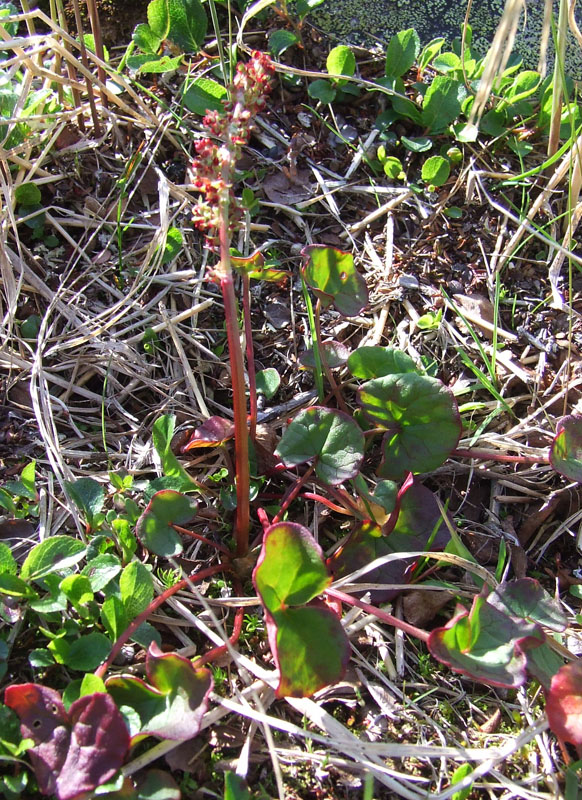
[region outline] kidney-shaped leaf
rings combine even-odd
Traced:
[[[576,746],[579,758],[582,758],[582,661],[578,660],[564,665],[552,679],[546,702],[546,711],[550,727],[555,734],[561,741],[570,742]]]
[[[526,679],[527,656],[526,651],[542,645],[545,640],[544,632],[537,624],[511,618],[488,603],[484,597],[480,595],[474,599],[470,612],[461,606],[451,621],[445,626],[432,631],[428,640],[428,648],[433,656],[453,669],[472,678],[495,686],[514,687],[522,685]]]
[[[570,415],[558,420],[555,437],[550,450],[550,462],[555,470],[571,481],[582,482],[582,415]]]
[[[176,491],[170,490],[163,490],[154,494],[146,509],[139,519],[136,526],[136,532],[143,545],[156,555],[167,557],[176,556],[182,552],[182,544],[179,534],[173,529],[172,524],[182,525],[192,520],[197,513],[197,504],[194,499]]]
[[[558,601],[545,591],[539,582],[532,578],[523,578],[509,582],[500,584],[493,593],[488,596],[487,602],[503,612],[517,618],[526,619],[536,622],[555,631],[564,631],[567,621]]]
[[[317,406],[313,406],[299,413],[287,428],[277,448],[276,453],[286,466],[295,466],[315,458],[315,473],[330,485],[336,485],[356,476],[363,458],[364,448],[364,435],[356,422],[345,413]]]
[[[286,606],[305,604],[322,593],[331,584],[331,577],[324,563],[321,549],[307,528],[297,523],[281,522],[270,526],[264,534],[262,549],[253,574],[254,583],[263,603],[269,611],[274,612]]]
[[[430,472],[442,464],[457,445],[461,430],[461,423],[456,402],[452,394],[439,380],[411,373],[385,376],[368,381],[358,390],[358,401],[366,418],[371,422],[387,430],[383,444],[383,460],[379,470],[380,476],[393,480],[401,480],[409,472],[415,473]]]
[[[189,660],[174,653],[164,653],[153,642],[149,647],[146,662],[146,673],[149,683],[139,678],[131,676],[110,677],[106,682],[107,689],[119,706],[129,706],[135,710],[140,720],[140,729],[132,732],[134,740],[149,735],[171,740],[190,739],[198,734],[203,716],[208,706],[208,698],[213,686],[212,674],[206,669],[195,669]]]
[[[335,248],[322,245],[309,245],[303,249],[304,262],[302,268],[302,273],[305,281],[311,287],[325,308],[333,303],[340,314],[348,317],[358,315],[368,303],[368,293],[365,281],[361,275],[355,269],[352,255]]]
[[[399,374],[411,372],[416,373],[417,369],[412,358],[405,353],[395,349],[376,346],[363,346],[352,352],[348,359],[348,368],[354,376],[363,380],[367,380],[392,374]]]
[[[304,606],[284,609],[273,613],[266,612],[266,622],[271,651],[281,675],[276,695],[280,697],[289,696],[301,697],[311,695],[325,686],[335,683],[342,678],[348,665],[350,654],[349,642],[337,615],[321,601],[315,600]]]
[[[111,697],[103,692],[83,696],[73,703],[67,714],[59,695],[55,690],[36,684],[29,683],[7,687],[5,694],[5,703],[17,713],[21,721],[21,734],[35,742],[35,746],[28,750],[42,794],[55,794],[59,800],[70,800],[84,792],[89,792],[112,778],[122,764],[130,744],[129,733],[122,716]]]
[[[344,343],[333,341],[322,342],[321,347],[322,355],[327,365],[330,369],[334,369],[346,363],[350,354],[349,350]],[[312,369],[316,368],[316,361],[313,348],[309,348],[300,355],[299,360],[301,366],[308,369]]]

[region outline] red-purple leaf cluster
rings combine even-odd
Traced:
[[[58,692],[53,689],[32,683],[8,686],[5,692],[5,704],[14,710],[20,718],[22,736],[33,740],[36,745],[28,751],[42,794],[55,794],[59,800],[70,800],[101,785],[111,779],[123,763],[130,744],[129,732],[122,716],[109,694],[99,693],[83,696],[73,703],[67,713]]]

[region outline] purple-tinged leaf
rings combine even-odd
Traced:
[[[442,464],[457,445],[461,431],[461,422],[456,402],[452,394],[439,380],[411,373],[385,376],[368,381],[358,390],[358,401],[367,420],[387,431],[383,441],[383,459],[379,469],[380,476],[393,480],[402,480],[408,472],[414,473],[431,472]]]
[[[207,447],[212,447],[223,444],[234,436],[234,424],[231,420],[217,416],[212,416],[203,422],[190,436],[186,443],[180,448],[180,452],[184,453],[196,448]]]
[[[302,250],[303,259],[302,272],[305,281],[312,289],[324,307],[334,304],[338,312],[347,317],[356,316],[361,312],[368,302],[368,290],[364,279],[355,269],[352,255],[335,248],[322,245],[309,245]]]
[[[208,698],[213,686],[212,674],[206,669],[195,669],[189,660],[174,653],[164,653],[153,642],[148,649],[146,661],[146,673],[149,683],[133,676],[118,676],[109,678],[106,682],[107,689],[119,706],[129,706],[137,712],[141,723],[138,731],[132,731],[132,742],[148,735],[175,740],[192,738],[198,734],[203,716],[208,706]]]
[[[323,352],[323,356],[327,365],[330,369],[334,369],[344,365],[348,360],[350,352],[346,345],[340,342],[334,341],[326,341],[321,344],[321,349]],[[309,348],[300,355],[299,362],[302,367],[308,369],[316,369],[316,363],[313,348]]]
[[[555,631],[564,631],[567,621],[558,601],[546,592],[538,581],[532,578],[523,578],[501,584],[487,597],[487,602],[503,612],[511,616],[536,622]]]
[[[380,557],[394,553],[426,550],[441,551],[451,537],[442,517],[433,493],[419,482],[415,481],[400,493],[388,520],[388,526],[383,527],[367,521],[349,537],[346,542],[328,561],[335,579],[344,577]],[[384,564],[361,577],[360,582],[384,584],[388,587],[393,584],[407,583],[415,562],[411,559],[400,559]],[[388,588],[371,590],[371,603],[386,602],[394,598],[401,591]],[[388,502],[392,503],[389,483],[382,487]],[[391,528],[391,519],[397,514],[396,523]]]
[[[364,380],[368,380],[392,374],[417,373],[418,371],[412,358],[402,351],[386,347],[374,346],[362,346],[352,352],[348,359],[348,368],[354,377]]]
[[[265,616],[271,650],[280,674],[277,697],[287,696],[300,697],[309,696],[328,685],[335,683],[343,677],[350,658],[349,642],[337,615],[320,600],[313,600],[306,606],[290,607],[271,613],[267,610]]]
[[[357,476],[364,455],[364,436],[358,425],[345,413],[318,406],[313,406],[299,413],[289,425],[280,441],[275,454],[289,467],[299,465],[315,458],[315,473],[329,485],[336,485]]]
[[[455,671],[467,675],[473,679],[495,686],[510,687],[521,686],[526,681],[527,651],[543,644],[546,639],[542,630],[537,624],[522,620],[518,622],[488,603],[485,597],[478,595],[474,600],[470,612],[460,605],[455,615],[446,626],[433,630],[429,636],[428,647],[432,655]]]
[[[20,716],[22,736],[33,739],[35,745],[29,752],[40,790],[44,794],[55,794],[59,800],[71,800],[82,793],[91,791],[112,778],[122,764],[129,747],[129,733],[121,714],[110,696],[103,693],[85,695],[73,703],[67,714],[58,693],[52,689],[35,684],[24,684],[7,687],[4,702]]]
[[[551,729],[561,742],[571,742],[577,749],[578,757],[582,759],[582,660],[578,660],[564,665],[552,679],[546,702],[546,712]]]
[[[582,415],[570,415],[559,420],[556,429],[556,434],[550,450],[550,463],[555,470],[571,481],[582,482]]]
[[[167,557],[179,555],[183,548],[181,539],[177,532],[172,528],[172,524],[181,525],[188,523],[195,517],[197,510],[197,504],[194,499],[179,492],[167,489],[155,493],[136,525],[136,533],[143,545],[156,555]]]

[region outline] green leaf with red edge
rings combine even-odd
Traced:
[[[582,415],[570,415],[560,419],[557,424],[555,437],[550,450],[550,463],[555,470],[571,481],[582,482]]]
[[[470,612],[460,605],[455,615],[446,626],[433,630],[429,636],[428,647],[432,655],[455,671],[494,686],[517,687],[526,682],[527,651],[543,644],[546,638],[539,625],[510,617],[487,602],[485,596],[479,595],[474,600]]]
[[[331,369],[338,368],[347,362],[350,352],[346,345],[340,342],[334,341],[326,341],[321,344],[321,350],[327,366]],[[316,363],[313,348],[309,348],[300,355],[299,360],[300,365],[304,368],[311,369],[316,369]]]
[[[213,687],[212,675],[208,669],[195,669],[189,660],[175,653],[164,653],[153,642],[149,647],[146,659],[146,673],[148,682],[134,676],[118,676],[107,679],[106,687],[118,706],[128,706],[134,709],[140,720],[139,730],[132,730],[132,743],[148,735],[170,740],[189,739],[198,734],[202,720],[208,706],[209,695]]]
[[[35,746],[28,751],[40,789],[42,794],[56,794],[58,800],[71,800],[84,792],[89,792],[111,779],[123,763],[130,741],[129,733],[122,716],[111,697],[103,693],[85,695],[73,703],[67,714],[58,691],[37,684],[30,683],[10,686],[5,690],[5,704],[14,710],[20,718],[22,736],[34,740]]]
[[[358,392],[358,401],[367,420],[387,431],[383,443],[383,459],[378,471],[381,476],[393,480],[402,480],[407,473],[431,472],[442,464],[457,445],[461,431],[461,423],[456,401],[452,394],[439,380],[412,373],[385,376],[371,380],[361,386]]]
[[[443,550],[450,536],[433,493],[415,480],[399,492],[394,509],[383,528],[371,522],[366,522],[356,530],[327,562],[336,580],[344,577],[383,556],[403,552],[429,550],[438,551]],[[362,576],[359,582],[384,584],[388,587],[394,584],[408,583],[415,561],[411,559],[399,559],[387,563]],[[371,590],[372,603],[387,602],[399,594],[399,590],[388,588]],[[383,490],[383,494],[389,494],[387,485]],[[395,515],[396,523],[392,522]]]
[[[253,574],[253,582],[264,607],[269,641],[273,655],[280,672],[280,681],[277,691],[278,696],[307,696],[342,677],[349,661],[349,644],[337,615],[317,598],[331,583],[331,577],[324,561],[321,549],[307,529],[297,523],[281,522],[271,526],[265,531],[262,549]]]
[[[218,416],[212,416],[206,420],[197,428],[194,431],[184,445],[180,448],[180,452],[184,453],[197,448],[218,446],[233,438],[234,434],[234,424],[231,420]]]
[[[271,612],[277,611],[285,606],[305,604],[322,593],[331,584],[331,577],[323,560],[322,550],[306,527],[296,523],[280,522],[269,527],[264,534],[262,549],[253,574],[254,583],[263,604]]]
[[[352,254],[324,245],[309,245],[302,250],[304,261],[302,267],[302,273],[305,281],[312,290],[325,308],[333,303],[339,313],[347,317],[359,315],[368,302],[368,292],[365,280],[355,269]]]
[[[177,532],[172,528],[172,524],[183,525],[189,522],[195,517],[197,510],[197,502],[192,498],[172,490],[163,490],[155,493],[136,525],[136,533],[143,545],[154,554],[166,557],[175,556],[181,553],[183,548],[181,539]]]
[[[487,598],[487,602],[512,617],[536,622],[552,630],[559,632],[566,628],[567,620],[561,608],[559,601],[546,592],[538,581],[532,578],[524,578],[501,584]]]
[[[546,699],[546,712],[551,729],[561,742],[568,742],[575,745],[579,758],[582,758],[582,660],[578,660],[564,665],[553,678]]]
[[[237,256],[231,255],[231,263],[233,268],[238,272],[247,276],[252,279],[278,283],[280,284],[285,282],[289,276],[289,272],[271,267],[265,267],[265,260],[261,251],[257,250],[248,257]]]
[[[348,665],[350,654],[349,642],[337,615],[321,601],[315,600],[304,606],[287,608],[273,613],[266,611],[265,616],[269,641],[275,662],[280,672],[280,680],[277,689],[277,697],[291,696],[298,697],[309,696],[323,688],[340,680],[343,676]]]
[[[412,358],[403,352],[392,348],[375,346],[364,346],[358,348],[351,353],[348,359],[348,368],[355,377],[364,380],[368,380],[393,374],[414,373],[419,372]]]
[[[289,468],[315,459],[315,473],[323,480],[331,485],[336,485],[352,478],[358,473],[364,455],[364,436],[357,423],[345,413],[318,406],[313,406],[299,413],[289,425],[280,441],[275,453]]]

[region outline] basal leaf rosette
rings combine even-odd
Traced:
[[[265,532],[262,549],[253,576],[253,581],[264,608],[269,642],[280,676],[277,695],[302,697],[311,695],[320,689],[341,679],[349,661],[349,643],[339,619],[318,597],[331,583],[331,577],[324,562],[322,550],[306,528],[296,523],[281,522],[270,526]]]
[[[302,250],[304,261],[302,268],[303,278],[325,308],[333,304],[339,313],[348,317],[357,316],[368,303],[368,290],[364,279],[355,269],[352,255],[339,249],[323,245],[309,245]]]
[[[379,470],[379,476],[396,481],[402,480],[409,471],[415,474],[432,471],[441,465],[457,445],[461,431],[461,422],[456,402],[452,394],[439,380],[412,373],[388,375],[371,380],[362,385],[358,391],[358,401],[367,420],[373,424],[386,430],[383,442],[383,458]]]
[[[571,481],[582,482],[582,415],[570,415],[559,420],[556,429],[556,434],[550,450],[550,463],[555,470]]]
[[[316,475],[330,485],[337,485],[356,476],[359,470],[364,455],[364,435],[355,421],[345,413],[317,406],[313,406],[299,413],[289,425],[280,441],[275,453],[287,467],[292,467],[314,459]]]

